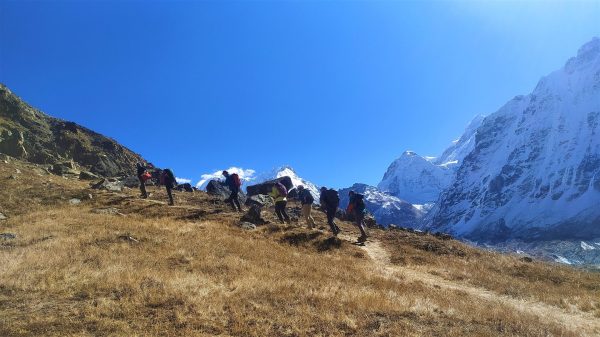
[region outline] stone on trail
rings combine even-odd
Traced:
[[[263,207],[269,207],[274,204],[273,203],[272,199],[268,196],[259,194],[260,195],[255,195],[248,197],[245,203],[245,205],[250,207],[255,205],[262,208]]]
[[[0,238],[5,239],[16,239],[16,235],[12,233],[0,233]]]
[[[116,215],[122,215],[119,211],[119,209],[113,207],[110,207],[106,208],[101,208],[93,209],[92,212],[97,214]]]
[[[0,220],[5,220],[8,218],[2,213],[0,213]]]
[[[73,205],[77,205],[81,203],[81,200],[77,198],[73,198],[69,200],[69,204]]]

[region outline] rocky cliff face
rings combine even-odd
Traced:
[[[354,184],[352,187],[339,190],[340,200],[340,208],[345,209],[349,202],[348,192],[352,190],[365,196],[364,200],[368,211],[374,216],[378,224],[386,226],[392,224],[403,227],[413,228],[419,225],[423,216],[423,212],[415,207],[411,204],[396,197],[380,191],[375,187],[364,184]]]
[[[531,94],[514,98],[497,112],[487,117],[476,131],[473,149],[463,160],[450,187],[442,193],[439,201],[431,212],[426,228],[450,232],[473,240],[495,242],[511,239],[534,240],[571,239],[600,237],[600,214],[600,39],[596,38],[580,49],[576,57],[569,60],[563,68],[542,79]]]
[[[140,156],[111,139],[90,130],[75,123],[65,121],[51,117],[25,103],[5,86],[0,83],[0,152],[21,159],[40,164],[54,164],[67,161],[72,161],[81,168],[102,176],[113,176],[129,174],[134,170],[135,163],[143,160]]]

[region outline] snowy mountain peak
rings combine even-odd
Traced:
[[[278,167],[267,173],[260,174],[252,181],[255,183],[259,183],[270,180],[286,176],[290,177],[295,188],[296,187],[301,185],[310,191],[314,198],[318,201],[320,192],[317,186],[311,182],[300,177],[293,168],[289,165],[284,165],[279,167]]]

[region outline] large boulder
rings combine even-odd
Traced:
[[[246,213],[247,214],[244,214],[240,220],[241,222],[245,222],[250,223],[256,225],[263,225],[268,223],[268,221],[264,220],[261,215],[261,207],[260,207],[256,205],[252,205]]]
[[[262,208],[263,207],[269,207],[273,205],[273,200],[269,197],[265,195],[260,194],[258,195],[248,196],[245,202],[245,205],[250,207],[254,205],[255,205]]]
[[[192,187],[190,183],[186,183],[182,184],[178,184],[175,188],[176,190],[181,191],[190,192],[194,192],[194,188]]]
[[[68,175],[79,176],[80,172],[77,168],[76,164],[71,160],[70,161],[66,161],[54,163],[51,168],[50,171],[55,174],[58,175]]]
[[[103,179],[98,182],[94,184],[91,185],[91,188],[96,189],[102,189],[115,192],[120,192],[122,191],[124,186],[122,182],[116,181],[110,181],[107,179]]]
[[[124,186],[131,188],[139,187],[140,186],[140,182],[138,177],[134,175],[130,175],[132,176],[128,176],[121,180]]]
[[[230,189],[222,183],[216,180],[210,180],[206,186],[206,190],[209,195],[217,196],[222,199],[228,199],[231,193]],[[245,203],[247,198],[245,194],[241,190],[238,194],[240,203]]]
[[[262,195],[266,195],[270,193],[274,184],[278,182],[282,183],[286,187],[288,191],[294,189],[294,186],[290,177],[289,176],[286,176],[264,182],[263,183],[252,185],[247,187],[247,194],[250,196],[262,194]]]

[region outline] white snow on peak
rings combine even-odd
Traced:
[[[176,177],[176,182],[179,184],[191,183],[191,179]]]

